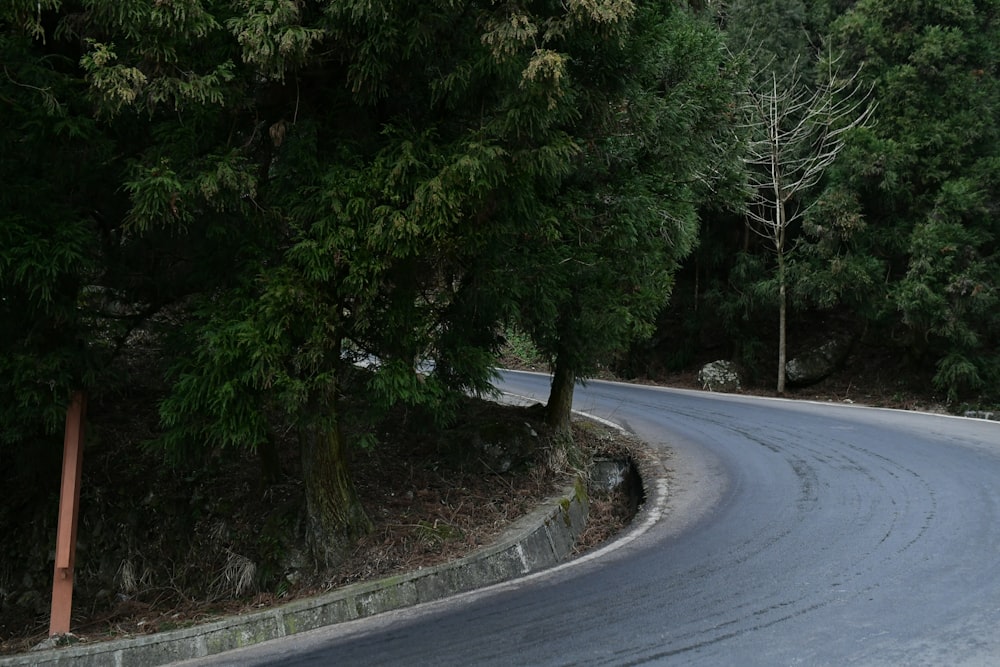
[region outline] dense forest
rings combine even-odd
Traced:
[[[373,424],[401,405],[427,430],[460,422],[466,395],[490,395],[498,354],[515,339],[531,346],[554,374],[545,418],[569,463],[575,457],[569,422],[574,383],[610,369],[622,377],[654,377],[716,359],[735,361],[754,385],[784,393],[787,357],[835,338],[857,359],[880,359],[886,372],[930,387],[952,406],[1000,402],[1000,0],[744,0],[689,2],[626,0],[372,2],[360,0],[9,0],[0,11],[0,478],[3,489],[33,488],[58,464],[66,406],[75,389],[110,404],[141,395],[155,406],[137,450],[175,466],[240,455],[259,464],[266,485],[284,448],[294,447],[301,464],[306,541],[317,568],[334,568],[369,526],[348,466],[352,448],[380,446]],[[112,438],[96,417],[87,425],[94,437]]]

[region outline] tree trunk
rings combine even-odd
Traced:
[[[786,376],[785,370],[787,353],[787,303],[786,286],[784,282],[784,278],[782,275],[779,290],[779,332],[778,357],[777,394],[784,394],[785,390]]]
[[[371,530],[372,525],[359,501],[348,469],[338,421],[332,407],[331,413],[302,427],[299,432],[306,506],[307,543],[319,570],[329,569],[337,566],[344,560],[356,540]]]
[[[572,435],[572,406],[576,377],[575,370],[559,355],[556,361],[546,411],[546,421],[551,430],[551,444],[546,464],[550,470],[560,473],[582,468],[584,464],[580,452],[575,445]]]
[[[557,435],[571,438],[571,426],[572,408],[575,380],[575,373],[559,356],[556,361],[548,400],[546,408],[546,415],[547,423]]]
[[[788,222],[785,205],[786,199],[783,195],[780,174],[780,165],[774,162],[774,172],[776,211],[777,216],[774,240],[777,257],[777,274],[779,285],[779,331],[778,354],[777,385],[776,390],[779,395],[784,394],[786,377],[785,371],[787,348],[787,284],[785,261],[785,245]]]

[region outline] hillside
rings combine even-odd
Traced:
[[[72,631],[82,642],[173,629],[225,614],[276,604],[359,581],[369,580],[455,559],[487,543],[567,481],[570,471],[554,472],[545,464],[546,430],[537,410],[470,401],[458,427],[418,437],[412,421],[399,414],[381,425],[378,445],[353,453],[352,468],[361,500],[374,526],[337,571],[316,574],[307,561],[301,522],[302,489],[295,472],[294,447],[282,448],[281,473],[273,484],[263,488],[258,462],[251,456],[216,451],[205,466],[166,466],[161,455],[135,446],[151,435],[149,397],[135,396],[128,403],[95,402],[89,420],[99,424],[88,441],[85,455]],[[46,638],[56,511],[55,472],[52,478],[9,486],[0,513],[4,547],[0,557],[0,654],[26,650]],[[628,521],[622,500],[597,497],[592,504],[592,520],[580,548],[602,541]],[[587,452],[627,456],[630,443],[610,430],[588,423],[575,424],[575,438]]]

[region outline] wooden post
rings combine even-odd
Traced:
[[[69,633],[71,618],[74,569],[83,447],[83,422],[86,406],[86,395],[79,391],[74,393],[67,411],[64,442],[64,451],[56,544],[54,577],[49,636]]]

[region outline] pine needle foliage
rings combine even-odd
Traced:
[[[952,400],[996,395],[1000,322],[998,318],[998,225],[1000,134],[996,120],[1000,106],[998,3],[992,0],[967,0],[951,3],[916,3],[893,0],[861,0],[835,24],[835,35],[853,60],[866,62],[864,75],[874,85],[879,104],[874,128],[848,155],[852,162],[848,184],[857,192],[868,221],[868,237],[874,240],[872,252],[887,258],[888,306],[886,320],[902,324],[901,350],[916,367],[932,369],[934,385]]]
[[[46,3],[37,16],[23,3],[4,11],[3,45],[26,70],[7,68],[3,94],[23,105],[23,123],[36,123],[23,146],[13,132],[4,138],[20,158],[47,142],[46,131],[75,133],[80,157],[63,145],[56,160],[62,175],[45,186],[51,212],[31,218],[26,202],[12,200],[2,259],[5,307],[33,314],[13,336],[26,358],[37,348],[29,332],[42,319],[77,322],[58,335],[82,339],[85,350],[100,349],[78,308],[81,294],[96,294],[127,314],[104,365],[141,326],[162,346],[168,393],[160,406],[164,451],[175,457],[271,447],[286,430],[301,450],[311,548],[319,566],[333,565],[368,524],[352,492],[339,416],[344,391],[361,389],[374,413],[403,402],[447,423],[464,392],[487,392],[504,324],[521,319],[550,350],[571,350],[574,365],[647,329],[644,319],[664,297],[672,264],[693,244],[692,200],[701,180],[698,166],[663,169],[698,153],[699,139],[719,105],[719,52],[680,9],[625,0],[507,3],[443,0],[415,3],[172,0],[163,2],[87,0],[72,7]],[[100,383],[66,360],[72,346],[60,341],[61,354],[39,354],[59,375],[46,405],[56,410],[68,388]],[[101,152],[82,195],[59,196],[88,150]],[[41,78],[55,51],[65,58],[52,85]],[[20,188],[33,185],[9,161],[3,169]],[[581,329],[544,322],[568,322],[579,313],[588,323]],[[7,386],[18,388],[30,381],[22,373]],[[367,373],[353,368],[359,358],[371,364]],[[45,224],[58,232],[44,243]],[[608,332],[599,346],[591,332]]]

